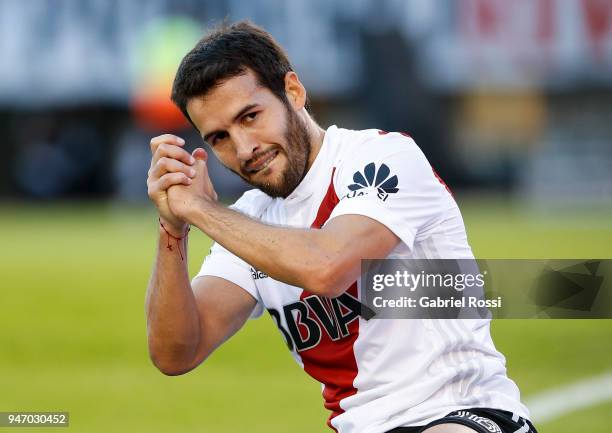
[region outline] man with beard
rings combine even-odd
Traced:
[[[151,139],[152,160],[148,181],[149,196],[159,210],[159,247],[146,298],[149,350],[154,364],[166,375],[180,375],[196,367],[250,318],[260,316],[265,309],[273,317],[294,358],[308,374],[322,383],[325,406],[332,412],[327,424],[340,433],[424,432],[432,433],[532,431],[526,408],[520,402],[517,386],[505,375],[504,357],[492,345],[488,320],[377,320],[364,316],[359,293],[360,264],[363,258],[473,258],[458,207],[413,140],[406,135],[375,130],[353,131],[332,126],[324,131],[306,111],[306,91],[281,48],[266,31],[244,22],[218,29],[200,41],[183,59],[175,77],[172,98],[223,165],[255,187],[228,209],[219,203],[206,167],[207,152],[200,148],[189,155],[181,138],[168,134]],[[197,276],[190,282],[185,257],[188,226],[193,225],[216,241]]]

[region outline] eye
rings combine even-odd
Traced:
[[[244,118],[247,122],[251,122],[252,121],[257,117],[258,113],[258,112],[254,111],[256,112],[252,112],[245,115]]]
[[[209,138],[209,144],[212,146],[216,145],[221,140],[222,140],[228,136],[227,132],[220,132],[216,134]]]

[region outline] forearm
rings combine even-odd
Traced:
[[[194,296],[192,291],[187,268],[187,238],[178,241],[169,237],[160,226],[159,233],[159,240],[157,254],[150,281],[148,286],[145,303],[149,349],[150,355],[156,366],[165,373],[174,375],[174,370],[191,362],[195,357],[200,337],[199,317]],[[170,244],[171,250],[166,247]]]
[[[264,272],[274,279],[296,286],[304,288],[316,294],[327,295],[328,271],[331,266],[336,263],[339,256],[338,246],[332,240],[320,235],[318,230],[281,227],[266,224],[211,201],[202,201],[188,217],[190,222],[227,249],[257,269]]]

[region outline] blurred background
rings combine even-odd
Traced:
[[[157,237],[157,220],[145,193],[150,138],[168,131],[185,137],[191,149],[203,144],[168,99],[172,80],[180,59],[207,30],[222,20],[248,19],[270,31],[285,48],[309,93],[311,110],[322,127],[369,128],[409,132],[453,191],[463,212],[472,246],[478,258],[612,258],[612,0],[205,0],[0,0],[0,240],[0,390],[0,410],[71,411],[71,432],[327,432],[319,385],[307,378],[293,362],[272,322],[267,317],[251,322],[203,366],[184,377],[165,378],[152,367],[147,356],[143,302]],[[612,361],[612,322],[605,320],[502,320],[492,323],[494,339],[507,358],[509,374],[519,385],[541,432],[608,432],[612,417]],[[210,169],[218,194],[229,204],[248,187],[213,161]],[[189,271],[195,275],[211,242],[202,233],[191,233]],[[546,395],[560,395],[571,407],[552,409]]]

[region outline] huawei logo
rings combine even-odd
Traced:
[[[398,183],[398,179],[396,175],[390,176],[390,169],[384,162],[377,170],[374,162],[368,164],[364,167],[363,172],[358,171],[354,173],[353,178],[354,183],[348,186],[350,193],[345,197],[349,198],[366,194],[363,190],[370,189],[376,189],[377,195],[381,200],[386,201],[388,195],[400,191],[397,187]]]

